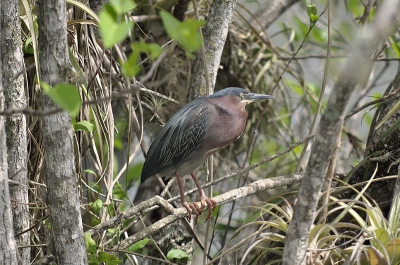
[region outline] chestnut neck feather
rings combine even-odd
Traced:
[[[245,108],[245,104],[237,101],[241,100],[236,96],[226,96],[217,100],[210,99],[209,101],[214,107],[213,111],[218,113],[215,115],[211,115],[211,117],[215,117],[210,122],[210,133],[206,137],[207,149],[212,151],[208,153],[208,155],[218,150],[236,140],[240,137],[244,129],[246,123],[247,115]]]

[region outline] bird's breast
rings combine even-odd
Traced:
[[[247,114],[245,110],[243,112],[243,108],[229,109],[221,108],[217,106],[213,111],[214,111],[213,115],[208,127],[205,140],[206,156],[208,156],[238,139],[242,134],[246,124]]]

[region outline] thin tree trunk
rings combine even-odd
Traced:
[[[224,0],[215,0],[211,6],[207,22],[203,30],[204,44],[197,54],[193,65],[192,76],[190,82],[189,99],[191,100],[201,95],[211,94],[214,88],[223,50],[229,30],[229,25],[231,22],[235,8],[237,4],[237,0],[232,0],[228,1]],[[211,91],[206,91],[208,87]]]
[[[56,264],[87,264],[87,257],[83,234],[77,177],[75,168],[71,118],[67,112],[63,111],[43,118],[43,141],[48,199],[51,221],[51,238],[54,245]],[[66,30],[66,4],[64,0],[42,1],[38,1],[39,55],[41,80],[52,85],[59,83],[67,83],[70,71],[70,63],[68,57]],[[43,96],[43,110],[57,107],[47,96]]]
[[[21,29],[18,1],[12,0],[4,0],[0,16],[2,32],[1,44],[2,48],[0,52],[2,59],[1,70],[3,74],[3,84],[6,101],[6,108],[21,109],[27,107],[27,102],[24,89],[24,76],[25,70],[22,50]],[[27,130],[25,114],[19,113],[6,118],[6,132],[8,156],[8,175],[10,179],[19,183],[10,187],[10,195],[15,205],[13,212],[13,221],[14,233],[17,234],[29,228],[28,186],[27,161]],[[25,247],[19,248],[19,252],[22,264],[30,264],[30,248]],[[19,236],[16,240],[18,246],[26,246],[30,244],[30,233],[28,232]]]
[[[0,115],[0,216],[0,259],[2,262],[2,264],[17,264],[17,251],[12,222],[11,210],[11,206],[9,192],[8,182],[7,159],[6,132],[5,134],[5,117]],[[2,76],[0,71],[0,111],[4,110],[5,102],[3,93]],[[2,36],[3,25],[4,24],[0,23],[0,39],[5,36]],[[0,15],[2,10],[2,4],[0,1]],[[0,51],[2,48],[2,42],[0,42]],[[0,55],[0,66],[1,64],[2,58]]]

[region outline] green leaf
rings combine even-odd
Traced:
[[[144,239],[143,239],[130,246],[126,249],[128,251],[135,252],[143,248],[151,239],[147,238],[146,238]]]
[[[90,257],[88,261],[88,264],[91,265],[97,265],[101,262],[97,259],[96,255],[90,255]]]
[[[100,211],[103,205],[103,202],[99,199],[98,199],[95,201],[90,203],[89,205],[93,211],[98,212]]]
[[[151,60],[153,60],[160,56],[162,52],[161,46],[157,44],[153,43],[146,43],[142,40],[139,42],[135,43],[131,45],[133,51],[128,58],[127,62],[120,62],[122,66],[123,74],[126,77],[130,78],[136,75],[141,69],[141,67],[137,64],[138,62],[139,57],[140,53],[145,53],[149,54]]]
[[[137,63],[139,56],[139,51],[135,50],[129,55],[127,62],[119,62],[121,63],[123,75],[128,78],[130,78],[136,75],[141,69],[141,68]]]
[[[95,253],[97,248],[97,244],[96,243],[91,237],[90,233],[85,233],[84,237],[85,239],[85,245],[88,253]]]
[[[77,131],[81,131],[92,132],[94,128],[94,124],[90,123],[89,121],[83,120],[79,122],[77,122],[74,126],[74,130]]]
[[[113,196],[118,199],[128,198],[127,197],[127,192],[123,189],[122,185],[118,182],[114,185],[113,190]]]
[[[104,262],[108,265],[111,265],[118,264],[122,263],[122,261],[118,259],[115,255],[109,254],[103,251],[99,253],[97,258],[99,261],[100,262]]]
[[[308,32],[308,28],[306,24],[295,16],[293,16],[293,19],[295,26],[296,24],[299,30],[295,30],[295,40],[298,41],[299,41],[304,38],[307,32]]]
[[[41,85],[44,93],[48,96],[60,107],[69,112],[72,117],[76,117],[79,112],[82,102],[80,95],[77,88],[71,84],[58,84],[52,88],[46,83],[42,82]]]
[[[197,30],[206,23],[204,21],[194,20],[188,20],[184,22],[179,21],[169,13],[165,11],[161,11],[160,14],[165,28],[169,37],[178,41],[182,46],[182,47],[191,52],[195,51],[201,47],[203,41],[202,36]]]
[[[376,241],[377,239],[381,244],[377,244],[377,245],[379,249],[381,245],[386,245],[391,239],[390,234],[383,228],[379,228],[375,230],[374,233],[376,237]]]
[[[144,163],[142,162],[140,162],[135,164],[134,165],[129,167],[127,175],[127,183],[131,184],[130,183],[135,180],[139,180],[141,175],[142,170]]]
[[[315,22],[318,21],[319,17],[320,16],[316,15],[311,14],[310,16],[310,20],[311,22]]]
[[[187,253],[179,249],[173,249],[169,251],[167,255],[168,260],[179,259],[177,260],[184,259],[188,259],[189,257]]]
[[[388,37],[390,41],[392,49],[397,57],[400,57],[400,49],[399,42],[397,42],[392,38],[394,37]]]
[[[313,4],[309,4],[307,8],[307,13],[309,16],[312,15],[317,15],[317,9],[315,5]]]
[[[163,22],[165,29],[169,37],[172,39],[178,40],[179,38],[179,34],[177,30],[178,29],[181,22],[174,17],[169,13],[165,11],[161,10],[160,13],[161,18]]]
[[[150,54],[150,59],[153,60],[157,58],[161,55],[162,51],[161,46],[155,43],[145,43],[142,39],[140,42],[134,43],[131,46],[134,52],[135,51],[136,51]]]
[[[310,22],[312,23],[317,21],[319,18],[318,14],[317,13],[317,9],[315,5],[313,4],[309,4],[307,7],[307,14],[308,14],[310,18]]]
[[[94,171],[90,169],[87,169],[83,171],[90,174],[93,174],[94,176],[98,176],[97,175]]]
[[[30,37],[25,41],[24,48],[24,53],[30,54],[34,54],[33,46],[32,41],[32,37]]]
[[[205,22],[203,21],[193,20],[189,20],[180,24],[179,28],[177,29],[182,33],[180,41],[182,46],[186,49],[190,51],[194,51],[198,50],[201,46],[203,41],[202,35],[198,32],[198,28],[200,28]]]
[[[132,21],[124,22],[126,21],[119,22],[117,21],[123,19],[117,15],[115,11],[110,4],[106,4],[103,10],[99,13],[100,23],[99,27],[102,35],[105,48],[109,48],[126,38],[133,27],[134,23]]]
[[[112,202],[108,204],[107,207],[107,211],[110,216],[113,217],[115,216],[115,212],[114,207],[115,206],[114,202]]]
[[[111,3],[111,4],[116,12],[119,14],[122,14],[132,10],[136,7],[136,3],[132,0],[112,0]]]

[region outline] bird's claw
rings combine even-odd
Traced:
[[[194,223],[197,224],[197,221],[199,216],[202,212],[204,209],[206,204],[207,204],[209,212],[205,220],[205,222],[207,222],[211,216],[214,209],[216,208],[217,204],[214,200],[205,196],[200,198],[200,202],[201,204],[200,208],[196,203],[184,203],[182,206],[186,208],[188,213],[186,217],[189,223],[191,219],[191,215],[195,215]]]
[[[186,219],[190,222],[192,213],[194,216],[195,214],[195,218],[194,220],[195,224],[197,224],[198,216],[201,214],[202,210],[196,203],[185,203],[181,206],[183,206],[187,209],[188,215],[187,214]]]
[[[207,203],[209,212],[205,220],[205,222],[207,222],[211,216],[214,209],[216,208],[217,204],[212,198],[209,198],[205,196],[204,196],[200,198],[201,204],[202,205],[201,209],[203,210],[205,206],[205,203]]]

